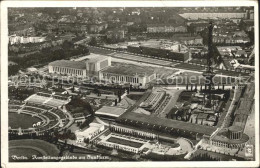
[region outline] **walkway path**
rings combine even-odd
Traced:
[[[95,117],[95,118],[97,122],[106,126],[109,126],[109,124],[105,122],[98,117]]]

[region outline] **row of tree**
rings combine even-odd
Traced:
[[[9,61],[13,61],[13,62],[17,63],[17,65],[9,66],[8,71],[9,69],[9,76],[12,75],[16,74],[19,70],[24,69],[25,69],[32,66],[41,64],[43,65],[53,61],[64,59],[68,59],[73,56],[78,55],[85,54],[89,54],[89,49],[82,45],[76,46],[72,43],[67,41],[65,41],[61,46],[54,48],[51,47],[42,49],[39,53],[35,53],[28,55],[24,57],[13,57],[9,58]]]

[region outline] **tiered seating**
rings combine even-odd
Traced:
[[[21,106],[19,105],[8,105],[8,108],[11,109],[17,110],[21,108]]]
[[[156,95],[155,93],[151,93],[145,100],[143,103],[142,102],[140,106],[143,107],[148,107],[149,106],[151,101],[153,100]]]
[[[27,102],[41,104],[45,101],[46,101],[46,97],[36,95],[32,95],[27,101]]]
[[[82,113],[76,113],[74,114],[73,115],[74,118],[84,117],[84,114]]]
[[[23,105],[25,103],[23,101],[15,100],[9,100],[8,104],[9,102],[9,106],[10,104],[15,105]]]
[[[56,120],[57,120],[57,117],[51,113],[47,112],[43,114],[51,120],[51,121]]]
[[[39,96],[47,97],[51,97],[51,93],[39,92],[36,94]]]
[[[57,124],[59,122],[57,121],[50,121],[48,125],[45,127],[51,127]]]
[[[68,99],[68,97],[59,95],[53,95],[54,100],[55,99],[67,101]]]
[[[46,102],[45,104],[49,106],[56,107],[62,106],[63,105],[67,103],[66,101],[59,100],[55,99],[51,99],[51,100]]]
[[[148,110],[152,110],[153,111],[157,107],[159,102],[165,97],[165,92],[155,92],[157,93],[153,93],[141,104],[141,108],[142,107]]]
[[[151,95],[144,101],[148,103],[152,101],[156,95],[155,93],[151,93]]]
[[[38,113],[41,113],[45,110],[42,109],[29,106],[24,106],[23,109],[24,110],[30,111]]]
[[[58,115],[61,119],[66,119],[67,117],[62,111],[58,109],[55,109],[51,111]]]
[[[56,109],[56,107],[61,106],[69,102],[68,101],[69,96],[65,95],[66,96],[60,95],[52,95],[51,93],[39,92],[38,93],[31,96],[24,102],[11,100],[9,102],[9,108],[12,109],[20,110],[21,112],[29,114],[33,116],[36,115],[41,118],[43,122],[41,125],[34,127],[36,132],[37,130],[40,134],[47,130],[51,129],[55,127],[59,127],[59,124],[61,118],[64,125],[64,126],[69,125],[70,122],[72,122],[67,115],[62,110],[58,109]],[[10,133],[13,133],[14,130],[9,130]],[[27,130],[27,131],[31,132],[33,130]],[[26,129],[25,129],[21,131],[25,131]]]
[[[39,108],[46,110],[49,110],[53,108],[51,107],[40,104],[37,104],[28,102],[27,101],[26,106],[31,106]]]
[[[163,101],[164,102],[159,104],[161,105],[157,106],[157,108],[155,110],[156,115],[157,114],[161,112],[166,106],[170,100],[171,98],[171,96],[166,95],[166,96]]]

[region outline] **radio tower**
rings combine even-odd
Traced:
[[[211,104],[212,99],[211,92],[212,88],[214,87],[213,78],[215,76],[215,72],[214,74],[212,66],[213,50],[213,45],[212,38],[213,26],[212,22],[209,23],[208,32],[208,47],[207,64],[206,71],[202,73],[205,78],[205,90],[209,95],[209,105],[211,106],[212,102]]]

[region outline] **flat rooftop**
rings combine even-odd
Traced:
[[[89,123],[90,127],[82,131],[78,130],[75,132],[76,136],[88,136],[92,134],[98,130],[103,126],[102,124],[94,123],[90,123],[90,125]]]
[[[137,75],[142,77],[147,76],[149,76],[155,73],[153,67],[145,66],[143,66],[143,67],[132,64],[125,64],[121,63],[119,64],[114,64],[113,66],[107,67],[102,70],[103,73],[107,73],[123,75],[128,76],[135,76]]]
[[[68,68],[77,69],[86,69],[86,63],[82,61],[78,61],[62,60],[59,60],[49,63],[50,66],[64,67]]]
[[[148,123],[151,125],[156,125],[169,128],[177,129],[194,132],[195,133],[199,133],[207,135],[211,135],[216,129],[217,128],[213,127],[202,125],[195,124],[187,122],[180,121],[163,118],[148,116],[148,115],[131,112],[127,112],[118,118],[120,120],[126,120],[124,119],[135,121],[146,123]],[[164,129],[163,127],[162,129]]]
[[[126,110],[122,108],[109,106],[103,106],[103,107],[96,111],[95,114],[104,115],[106,115],[114,117],[118,117],[123,114]]]
[[[137,44],[128,45],[130,46],[137,47],[142,46],[140,47],[145,47],[161,49],[166,49],[170,51],[172,51],[172,49],[170,49],[170,47],[180,45],[180,47],[181,51],[179,52],[183,52],[184,49],[186,52],[186,47],[185,47],[178,42],[176,41],[167,40],[163,39],[159,40],[151,39],[152,40],[142,41]],[[175,51],[174,49],[174,52],[177,52],[177,50]]]

